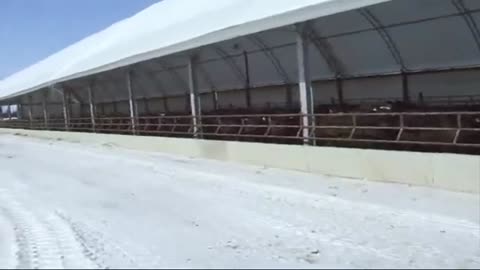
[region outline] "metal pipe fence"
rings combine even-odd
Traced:
[[[373,144],[377,143],[443,146],[455,146],[480,148],[480,112],[407,112],[403,113],[346,113],[324,114],[252,114],[230,115],[206,115],[198,116],[196,120],[190,115],[179,115],[143,116],[136,119],[136,126],[132,126],[131,117],[95,117],[94,126],[91,117],[71,118],[67,127],[63,118],[49,118],[46,124],[45,119],[21,120],[0,120],[0,128],[9,128],[87,132],[128,134],[193,138],[196,124],[200,137],[207,139],[218,139],[302,144],[306,139],[315,142],[353,142]],[[311,126],[303,126],[302,120],[304,116],[310,117]],[[305,138],[302,132],[307,127],[309,136]]]

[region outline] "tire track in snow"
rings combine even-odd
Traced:
[[[80,248],[72,236],[72,232],[68,230],[68,226],[62,224],[62,220],[49,214],[46,220],[39,219],[25,207],[18,202],[4,190],[0,190],[0,203],[3,214],[11,223],[14,229],[16,252],[16,267],[19,269],[37,269],[42,268],[57,269],[77,267],[80,268],[90,268],[94,265],[79,252]]]
[[[47,220],[47,228],[55,237],[57,245],[60,249],[62,261],[65,268],[81,268],[90,269],[99,267],[99,265],[95,263],[86,256],[83,252],[82,245],[78,243],[72,231],[68,225],[61,218],[56,215],[50,215]]]
[[[11,269],[15,267],[17,262],[16,256],[17,252],[17,247],[15,244],[15,232],[14,227],[10,220],[6,211],[2,208],[0,208],[0,240],[1,238],[0,245],[0,268]]]
[[[138,262],[128,253],[122,248],[110,239],[106,239],[102,234],[89,228],[83,223],[73,221],[72,219],[57,210],[56,215],[66,223],[70,228],[76,240],[82,247],[82,251],[84,255],[96,264],[97,268],[107,269],[111,267],[132,268],[138,267]]]

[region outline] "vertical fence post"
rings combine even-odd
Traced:
[[[396,141],[400,141],[404,130],[404,115],[402,114],[400,114],[399,117],[400,130],[399,131],[396,138]]]
[[[349,137],[350,140],[353,139],[354,136],[356,131],[357,125],[357,123],[356,114],[351,114],[352,118],[352,129],[350,134]]]
[[[456,144],[457,144],[458,140],[459,137],[461,132],[462,126],[462,116],[459,112],[459,114],[457,114],[457,129],[454,139],[453,143]]]

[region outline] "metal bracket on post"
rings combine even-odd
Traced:
[[[137,128],[137,120],[138,114],[137,116],[136,102],[135,95],[132,83],[132,72],[130,69],[127,73],[126,77],[127,81],[127,86],[129,98],[130,117],[132,129],[133,136],[137,134],[136,130]]]
[[[87,89],[88,91],[89,107],[90,111],[90,115],[92,128],[92,132],[96,133],[96,112],[95,103],[94,99],[93,88],[92,84],[89,84]]]
[[[303,140],[305,145],[312,144],[313,141],[310,137],[310,127],[312,126],[313,102],[313,98],[311,80],[310,74],[309,55],[309,46],[309,41],[306,35],[304,30],[305,28],[303,24],[296,25],[297,31],[297,50],[298,78],[300,101],[302,117],[302,130]]]
[[[188,57],[188,74],[189,82],[190,102],[190,106],[193,123],[193,134],[194,138],[202,138],[201,131],[201,110],[200,99],[198,93],[198,87],[197,83],[196,70],[194,62],[195,60],[193,56]]]

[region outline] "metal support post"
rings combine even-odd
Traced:
[[[33,99],[32,95],[28,95],[28,113],[29,125],[30,129],[33,129]]]
[[[89,106],[92,129],[92,132],[96,132],[96,110],[94,96],[93,90],[93,86],[91,85],[89,85],[87,89],[88,90],[88,94]]]
[[[49,118],[47,98],[48,100],[48,93],[46,90],[43,94],[42,103],[42,107],[44,119],[44,129],[48,130]]]
[[[166,97],[162,97],[164,107],[164,111],[167,115],[169,113],[169,109],[168,98]]]
[[[135,95],[132,83],[132,71],[128,71],[126,76],[128,93],[129,97],[129,103],[130,117],[132,129],[132,132],[134,135],[138,133],[136,132],[137,128],[137,118],[138,116]]]
[[[149,101],[147,97],[144,97],[143,99],[144,107],[144,111],[146,115],[151,115],[150,106]]]
[[[70,125],[70,112],[69,108],[70,104],[70,93],[68,89],[63,88],[61,92],[62,94],[63,100],[62,98],[63,104],[64,123],[66,132],[67,131],[69,131]]]
[[[410,103],[409,83],[408,79],[408,75],[404,72],[402,72],[402,92],[403,102],[406,103]]]
[[[309,59],[308,48],[309,50],[309,42],[304,32],[304,27],[301,25],[297,25],[297,56],[299,87],[300,103],[301,107],[302,119],[302,124],[303,128],[302,132],[304,144],[312,144],[312,140],[310,138],[310,126],[312,126],[313,102],[312,87],[311,83]]]
[[[214,90],[212,93],[212,97],[213,105],[214,110],[217,111],[219,109],[218,98],[218,91]]]
[[[286,101],[286,105],[288,109],[290,109],[294,107],[293,104],[293,86],[291,84],[287,84],[286,87],[285,97]]]
[[[11,104],[8,104],[7,107],[7,115],[9,120],[13,120],[12,119]]]
[[[198,90],[196,72],[194,61],[193,57],[189,57],[188,62],[188,75],[189,83],[190,101],[190,105],[191,113],[193,121],[193,136],[196,138],[201,138],[201,118],[200,120],[201,115],[200,98],[198,94]]]
[[[345,103],[344,102],[343,84],[342,78],[337,76],[336,81],[336,85],[337,95],[338,103],[342,111],[343,111]]]
[[[251,91],[250,72],[249,59],[248,54],[245,50],[243,53],[244,57],[245,73],[245,80],[246,78],[245,85],[245,90],[246,104],[247,108],[251,108]]]

